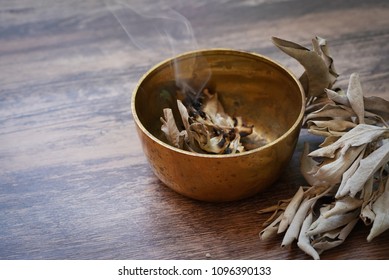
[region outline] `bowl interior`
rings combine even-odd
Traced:
[[[262,56],[250,53],[230,50],[208,50],[185,54],[164,62],[158,65],[146,74],[139,85],[133,100],[135,113],[143,127],[156,138],[167,143],[164,135],[161,130],[161,123],[160,118],[163,114],[163,109],[168,107],[173,109],[174,116],[178,116],[176,103],[177,97],[177,88],[188,87],[199,92],[203,87],[207,87],[218,93],[219,100],[223,105],[226,112],[231,116],[241,116],[246,123],[254,125],[254,129],[266,140],[266,144],[270,143],[284,134],[296,123],[303,110],[303,95],[302,90],[297,81],[290,72],[278,64]],[[182,121],[177,117],[176,121],[179,125]]]

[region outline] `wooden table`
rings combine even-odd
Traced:
[[[339,86],[346,88],[350,73],[359,72],[365,94],[389,98],[389,6],[387,0],[325,1],[296,0],[282,1],[227,1],[165,1],[159,7],[153,1],[128,1],[130,8],[126,22],[131,39],[126,34],[116,18],[109,8],[111,4],[100,1],[19,0],[15,1],[0,0],[0,259],[207,259],[310,259],[295,246],[289,249],[280,248],[281,237],[268,242],[260,241],[258,234],[267,215],[258,215],[257,211],[293,194],[298,186],[306,184],[299,172],[299,156],[304,140],[319,144],[320,140],[303,131],[292,161],[279,181],[263,193],[242,201],[218,204],[199,202],[178,195],[163,185],[153,174],[141,149],[130,110],[131,93],[141,75],[158,62],[188,48],[231,48],[257,52],[275,59],[299,75],[303,68],[272,45],[270,38],[275,36],[294,41],[309,47],[311,38],[317,35],[327,39],[339,74]],[[369,228],[359,223],[344,244],[323,254],[322,259],[389,259],[389,231],[368,244],[366,240]],[[177,44],[171,53],[163,35],[170,31],[156,30],[164,26],[159,18],[163,15],[171,15],[167,27],[191,23],[198,45]],[[156,24],[149,21],[156,18]]]

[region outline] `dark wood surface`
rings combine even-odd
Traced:
[[[275,36],[294,41],[309,47],[311,38],[317,35],[327,39],[340,76],[338,86],[346,88],[349,74],[359,72],[366,95],[376,95],[389,99],[389,4],[387,0],[360,1],[261,0],[233,1],[162,1],[159,6],[156,1],[127,1],[133,10],[128,10],[127,22],[122,22],[133,38],[128,37],[109,8],[110,2],[96,1],[23,0],[11,1],[0,0],[0,259],[207,259],[238,259],[310,259],[295,246],[280,249],[281,237],[262,243],[257,235],[267,215],[258,215],[257,211],[293,194],[298,186],[306,184],[299,172],[299,155],[304,141],[319,143],[320,139],[302,132],[294,157],[279,181],[263,193],[242,201],[218,204],[200,202],[185,198],[164,187],[151,171],[141,149],[130,110],[131,93],[140,77],[154,64],[188,48],[231,48],[257,52],[275,59],[299,75],[301,67],[271,44],[270,37]],[[369,243],[365,240],[370,229],[359,223],[344,244],[323,254],[322,259],[389,259],[389,231]],[[171,53],[162,35],[167,33],[157,29],[162,15],[172,15],[171,21],[192,25],[197,45],[178,44]],[[148,24],[152,18],[157,18],[157,24]],[[172,7],[178,14],[166,7]]]

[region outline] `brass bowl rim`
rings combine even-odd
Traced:
[[[192,156],[203,158],[214,158],[218,159],[223,158],[229,158],[240,157],[256,153],[280,142],[296,129],[296,127],[301,125],[305,110],[305,92],[300,82],[292,72],[279,63],[268,57],[254,52],[225,48],[212,48],[208,49],[200,49],[182,53],[173,57],[168,58],[158,63],[142,75],[132,93],[131,106],[132,115],[135,123],[142,131],[145,134],[155,142],[164,147],[175,152]],[[254,56],[271,63],[280,68],[294,80],[298,86],[301,94],[302,104],[300,112],[294,123],[288,130],[275,140],[263,146],[240,153],[230,154],[204,154],[192,152],[180,149],[164,142],[153,135],[144,127],[137,114],[135,106],[135,101],[138,90],[145,79],[154,71],[175,59],[180,59],[193,56],[197,54],[207,53],[211,53],[224,52],[234,53],[239,55]]]

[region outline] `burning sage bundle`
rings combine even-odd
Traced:
[[[186,150],[198,153],[223,154],[231,154],[240,153],[244,151],[264,145],[265,141],[254,131],[254,126],[245,123],[241,116],[232,117],[227,114],[218,98],[218,92],[211,92],[208,88],[204,88],[199,96],[192,96],[189,94],[178,94],[186,97],[182,100],[177,98],[177,105],[180,118],[183,124],[183,129],[180,130],[177,125],[171,108],[167,108],[163,109],[164,117],[161,117],[162,124],[161,129],[169,143],[175,147]]]
[[[299,188],[293,198],[281,201],[276,205],[260,211],[262,213],[275,212],[264,224],[265,228],[259,234],[264,241],[274,235],[283,233],[282,247],[288,246],[296,240],[298,247],[315,259],[319,259],[322,252],[342,244],[359,219],[371,227],[367,242],[389,229],[389,127],[387,123],[389,119],[389,102],[379,97],[364,97],[358,74],[351,74],[347,91],[335,88],[334,84],[338,76],[324,39],[317,37],[313,40],[313,51],[294,43],[273,37],[273,43],[284,52],[298,60],[305,69],[300,79],[306,91],[307,101],[304,125],[310,133],[324,137],[324,141],[317,150],[311,151],[307,142],[301,158],[301,171],[309,186]]]

